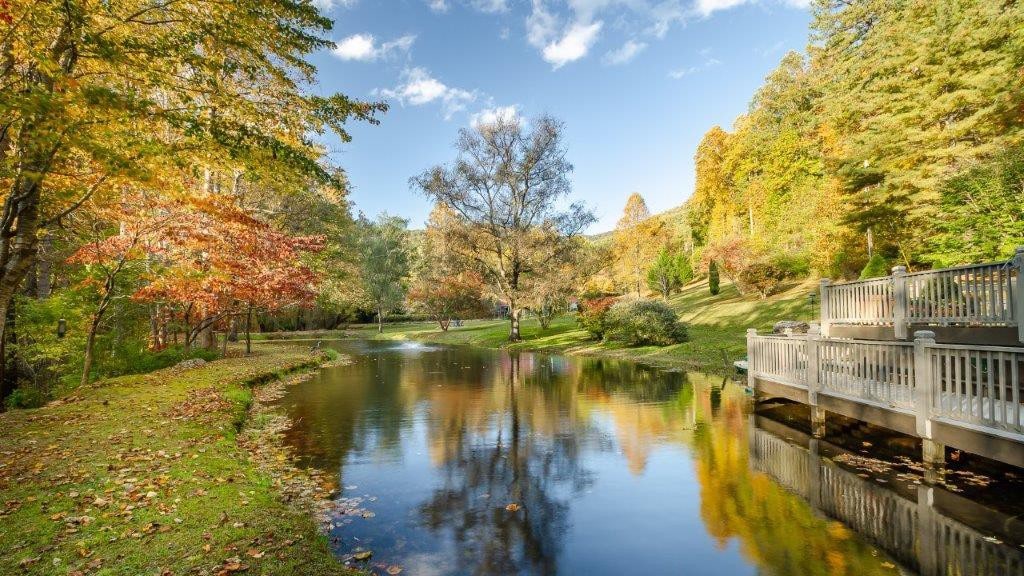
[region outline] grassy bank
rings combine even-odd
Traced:
[[[276,380],[283,374],[318,365],[322,358],[311,356],[303,347],[275,348],[249,358],[228,358],[182,372],[173,369],[103,381],[40,409],[0,413],[0,551],[0,574],[229,574],[245,570],[247,574],[347,574],[335,560],[309,514],[282,501],[279,482],[236,440],[253,396],[252,386]]]
[[[389,339],[408,339],[441,343],[474,345],[483,347],[554,351],[598,355],[636,360],[659,365],[720,372],[731,371],[733,361],[745,356],[745,333],[748,328],[769,329],[774,322],[783,319],[811,319],[818,313],[808,300],[808,294],[817,289],[813,283],[796,284],[776,295],[764,300],[751,296],[741,296],[732,285],[724,284],[719,295],[711,297],[705,281],[689,285],[670,299],[670,305],[689,326],[689,342],[667,347],[626,347],[612,343],[594,342],[586,332],[578,328],[574,315],[566,315],[555,320],[547,330],[543,330],[535,319],[527,317],[522,326],[523,341],[513,345],[507,344],[508,322],[503,320],[467,321],[463,327],[441,332],[435,323],[410,323],[385,325],[383,334],[376,334],[376,326],[362,326],[352,329],[348,333],[365,337]]]

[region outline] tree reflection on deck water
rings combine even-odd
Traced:
[[[831,462],[843,450],[781,424],[750,415],[750,399],[741,385],[715,377],[658,370],[627,362],[398,343],[344,342],[337,347],[353,357],[352,365],[324,369],[316,378],[293,387],[281,402],[295,423],[286,438],[306,464],[337,472],[341,496],[353,513],[336,515],[331,535],[334,548],[345,559],[356,550],[372,550],[373,557],[365,566],[380,574],[400,567],[403,574],[851,574],[1023,574],[1020,524],[1010,517],[975,529],[955,513],[964,509],[969,519],[998,513],[963,497],[913,483],[913,478],[877,479]]]

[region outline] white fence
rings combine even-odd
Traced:
[[[1022,407],[1022,385],[1021,378],[1024,373],[1024,348],[988,347],[969,347],[961,345],[930,344],[926,347],[932,384],[929,397],[931,416],[952,422],[1015,433],[1024,434],[1024,411]]]
[[[822,331],[828,336],[831,325],[838,324],[873,326],[893,326],[897,338],[905,338],[910,324],[926,325],[997,326],[1017,327],[1020,341],[1024,343],[1024,288],[1020,279],[1024,268],[1024,247],[1018,249],[1015,257],[1008,261],[910,273],[902,266],[895,267],[889,277],[834,284],[826,279],[821,282],[821,298]]]
[[[819,364],[818,382],[821,390],[842,396],[866,401],[908,411],[913,411],[914,375],[913,347],[912,343],[894,342],[888,343],[851,340],[824,340],[817,340]]]
[[[1024,443],[1024,348],[937,344],[931,331],[917,331],[914,343],[826,339],[815,333],[796,336],[760,336],[752,329],[748,333],[749,376],[808,390],[808,402],[817,406],[817,395],[825,394],[876,406],[886,409],[916,415],[918,435],[931,439],[931,421],[936,420],[971,429],[994,432]]]
[[[806,388],[807,384],[806,374],[808,369],[807,347],[805,339],[773,336],[758,336],[752,340],[748,340],[748,369],[751,374],[795,387]]]

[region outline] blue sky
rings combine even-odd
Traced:
[[[313,56],[319,70],[317,91],[339,91],[360,99],[387,100],[392,106],[378,126],[352,125],[353,142],[327,141],[332,160],[346,169],[352,182],[354,207],[372,216],[384,211],[409,218],[412,228],[422,227],[431,206],[427,199],[409,188],[407,180],[430,166],[453,160],[457,130],[497,114],[515,114],[527,118],[546,112],[564,121],[575,198],[584,200],[599,218],[591,233],[612,229],[630,192],[640,192],[655,212],[678,206],[693,192],[693,155],[702,135],[715,123],[727,127],[745,111],[751,96],[786,51],[805,48],[810,17],[805,0],[314,0],[336,21],[333,35],[337,48]]]

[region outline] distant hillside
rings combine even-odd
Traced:
[[[650,217],[653,219],[663,221],[667,229],[671,231],[672,238],[684,238],[688,237],[687,209],[685,205],[681,205],[659,213],[655,214]],[[614,229],[601,233],[589,235],[586,237],[594,243],[601,243],[610,242],[614,233]]]

